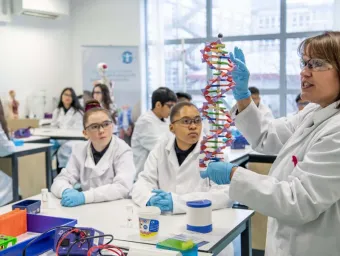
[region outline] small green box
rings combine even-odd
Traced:
[[[5,249],[10,245],[12,246],[16,244],[17,240],[17,239],[18,238],[14,237],[3,235],[0,234],[0,251]]]
[[[194,244],[192,240],[190,240],[184,241],[171,238],[170,238],[156,244],[158,245],[155,246],[160,249],[164,249],[168,250],[177,251],[181,252],[183,256],[197,256],[198,254],[198,248],[196,244]]]

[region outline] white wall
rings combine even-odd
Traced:
[[[72,35],[72,51],[74,72],[73,77],[73,83],[79,94],[82,90],[82,46],[91,45],[96,45],[105,46],[109,45],[120,46],[141,46],[140,13],[140,0],[71,0],[71,7]]]
[[[8,91],[12,89],[16,91],[17,97],[21,104],[19,110],[21,116],[25,115],[26,98],[35,95],[41,94],[39,90],[46,90],[47,100],[46,111],[52,111],[52,97],[59,95],[62,88],[71,85],[71,77],[72,73],[70,69],[71,65],[70,60],[70,24],[69,17],[62,17],[56,20],[48,20],[35,17],[19,16],[13,16],[11,22],[4,25],[0,24],[0,92],[1,98],[7,97]]]

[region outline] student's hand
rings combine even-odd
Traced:
[[[249,98],[251,94],[248,88],[249,76],[250,76],[248,68],[246,66],[245,62],[245,58],[243,52],[240,48],[236,47],[234,49],[234,53],[230,52],[230,60],[235,64],[235,68],[232,72],[232,76],[235,83],[236,84],[232,91],[233,93],[234,98],[238,101],[244,99]]]
[[[61,205],[67,207],[72,207],[80,205],[85,204],[85,197],[83,193],[76,190],[74,190],[64,195],[63,196],[61,201]]]
[[[75,191],[77,191],[77,190],[69,188],[65,189],[62,193],[62,198],[66,195]]]
[[[226,184],[230,184],[231,180],[231,174],[234,167],[238,166],[228,162],[224,162],[220,161],[221,162],[210,162],[206,171],[201,172],[200,175],[202,179],[208,178],[218,185]]]
[[[153,190],[152,192],[157,194],[152,197],[151,197],[148,203],[151,206],[155,206],[161,209],[162,213],[163,212],[173,211],[173,202],[171,193],[168,193],[162,190]]]

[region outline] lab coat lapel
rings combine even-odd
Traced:
[[[111,142],[109,147],[105,153],[97,164],[98,165],[95,164],[91,148],[91,142],[88,143],[87,150],[87,157],[85,163],[85,168],[87,168],[91,170],[90,178],[100,176],[104,173],[110,168],[110,164],[112,164],[110,160],[110,156],[113,154],[114,146],[114,138],[112,138]]]
[[[307,117],[295,133],[286,144],[281,153],[287,152],[287,150],[291,151],[290,149],[298,144],[302,143],[303,140],[315,130],[316,130],[318,126],[328,119],[334,115],[339,112],[339,109],[335,109],[338,103],[334,103],[325,108],[320,108]]]

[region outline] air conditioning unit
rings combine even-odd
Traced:
[[[13,0],[13,4],[14,13],[18,15],[25,15],[34,16],[42,18],[55,19],[62,15],[69,15],[69,0]]]

